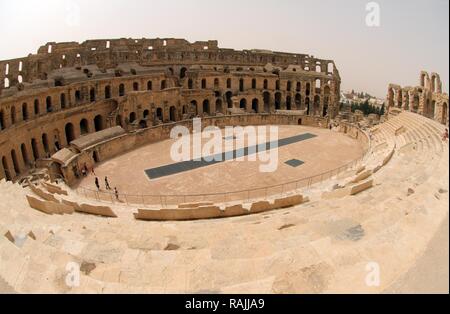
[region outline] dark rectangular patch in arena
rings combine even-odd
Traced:
[[[193,170],[231,160],[235,159],[239,157],[244,157],[272,149],[289,145],[317,137],[316,135],[310,133],[306,133],[283,139],[254,146],[247,147],[223,153],[202,158],[201,160],[192,160],[175,163],[155,168],[145,170],[146,175],[151,179],[155,179],[180,173]]]
[[[300,160],[296,159],[291,159],[293,160],[289,160],[284,163],[294,168],[298,167],[304,164],[304,162]]]

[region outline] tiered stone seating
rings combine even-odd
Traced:
[[[346,180],[365,177],[364,172],[383,161],[401,136],[405,145],[414,144],[415,149],[403,149],[397,147],[389,162],[376,172],[357,183],[374,182],[370,190],[340,198],[322,199],[323,188],[343,180],[338,178],[303,191],[310,198],[309,202],[285,209],[223,219],[176,222],[155,222],[134,220],[129,207],[119,204],[110,207],[118,217],[102,219],[91,215],[49,215],[30,209],[25,196],[31,191],[6,181],[0,182],[1,201],[0,206],[0,277],[17,292],[85,292],[89,293],[134,292],[177,293],[192,292],[255,293],[337,293],[356,292],[368,293],[385,291],[415,264],[427,247],[441,224],[448,216],[448,146],[439,141],[442,127],[415,114],[403,113],[379,126],[375,142],[387,144],[369,156],[364,167],[358,166]],[[370,287],[365,284],[366,266],[374,261],[378,264],[382,272],[380,287]],[[81,266],[80,287],[66,285],[67,267],[73,261]],[[78,204],[89,203],[97,207],[103,204],[83,198],[64,188],[68,193],[64,200]],[[226,210],[238,214],[244,210],[243,204],[230,205]],[[403,123],[407,131],[396,138],[393,132],[395,127]],[[213,205],[201,204],[197,207]]]

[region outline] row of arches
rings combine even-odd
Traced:
[[[103,130],[105,127],[105,122],[102,115],[96,115],[90,124],[87,118],[82,118],[79,122],[79,128],[77,132],[73,123],[71,122],[65,124],[63,138],[65,142],[61,138],[59,129],[54,129],[50,134],[46,132],[42,133],[40,137],[32,137],[29,141],[29,143],[21,143],[18,147],[11,149],[8,155],[2,157],[2,170],[7,180],[11,180],[23,173],[27,170],[34,167],[34,162],[42,158],[48,158],[53,154],[74,140],[79,136],[82,136],[92,132],[97,132]]]
[[[100,100],[126,96],[128,87],[135,91],[143,91],[141,84],[146,84],[146,90],[151,92],[154,88],[154,80],[140,81],[133,81],[126,83],[122,83],[114,87],[110,84],[102,86],[93,86],[86,88],[81,87],[75,90],[71,96],[70,91],[64,92],[60,92],[59,95],[54,93],[44,98],[36,98],[33,105],[29,105],[28,102],[24,102],[20,108],[13,105],[8,113],[3,109],[0,112],[0,131],[20,121],[25,121],[45,113],[51,113],[61,109],[64,109],[73,104],[79,105],[88,101],[93,102]],[[235,88],[233,92],[244,92],[248,89],[278,90],[282,91],[281,81],[272,79],[240,78],[232,78],[228,77],[224,85],[224,79],[214,78],[213,83],[213,88],[217,90],[226,88],[231,89]],[[293,81],[289,80],[283,83],[283,90],[290,92],[290,91],[301,92],[309,96],[315,87],[315,94],[323,92],[326,93],[330,91],[330,86],[326,85],[322,90],[321,86],[321,82],[318,78],[315,83],[307,82]],[[168,80],[164,79],[158,79],[160,90],[166,90],[169,85]],[[200,80],[202,89],[207,89],[209,82],[206,78]],[[191,89],[195,88],[193,78],[188,79],[188,88]],[[180,70],[180,77],[185,77],[187,70],[185,67]],[[99,90],[103,88],[103,95],[99,98]],[[235,81],[239,83],[232,83]],[[233,85],[238,84],[239,86]]]

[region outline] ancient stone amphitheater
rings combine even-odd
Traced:
[[[255,50],[238,51],[219,48],[216,41],[190,43],[179,39],[122,39],[118,40],[93,40],[82,43],[49,43],[28,57],[0,62],[2,84],[0,93],[0,291],[12,292],[77,293],[138,292],[163,293],[319,293],[354,292],[373,293],[413,290],[440,291],[439,278],[448,275],[448,264],[438,258],[429,260],[430,251],[447,245],[440,237],[448,223],[448,144],[441,139],[449,119],[447,113],[448,95],[442,93],[441,83],[429,83],[431,92],[419,87],[420,95],[406,93],[393,85],[389,86],[387,114],[377,123],[367,126],[342,120],[339,113],[340,77],[334,62],[307,55]],[[146,199],[117,201],[112,193],[82,192],[77,188],[84,166],[90,169],[125,152],[167,139],[173,126],[184,125],[191,129],[193,117],[201,117],[205,126],[248,125],[306,125],[348,135],[364,148],[364,154],[352,163],[311,178],[285,184],[281,190],[270,193],[235,195],[230,199],[207,196]],[[367,277],[374,264],[379,267],[381,278],[377,285],[368,284]],[[68,279],[73,271],[73,263],[80,266],[80,279],[77,285]]]

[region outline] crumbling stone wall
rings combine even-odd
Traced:
[[[217,41],[203,41],[192,43],[182,39],[119,39],[115,40],[90,40],[83,43],[49,43],[39,48],[37,54],[12,60],[0,61],[0,178],[14,178],[28,169],[38,160],[48,157],[80,136],[118,125],[128,131],[132,131],[165,123],[180,121],[196,117],[249,113],[273,113],[279,110],[301,110],[311,117],[334,117],[337,113],[340,94],[340,75],[333,61],[320,59],[308,55],[257,50],[247,50],[241,51],[219,48]]]
[[[448,112],[448,108],[449,98],[448,94],[442,92],[442,83],[439,74],[435,73],[428,74],[427,72],[421,71],[419,79],[419,86],[413,87],[410,86],[404,87],[394,84],[390,84],[388,88],[387,100],[386,102],[388,109],[396,108],[417,113],[439,122],[448,126],[449,121]]]

